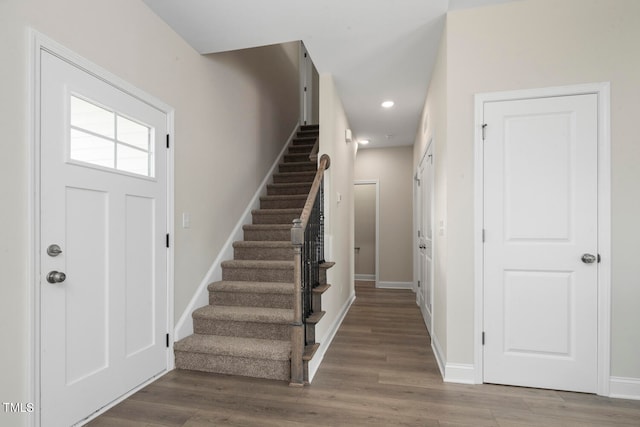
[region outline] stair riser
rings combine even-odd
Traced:
[[[283,173],[292,172],[316,172],[317,168],[316,163],[312,162],[308,162],[301,164],[293,164],[281,163],[279,166],[279,172]]]
[[[222,266],[222,280],[227,281],[233,281],[280,282],[293,283],[293,268],[289,269],[250,268],[233,268]]]
[[[302,162],[309,161],[309,155],[306,153],[292,153],[288,154],[284,154],[284,161],[285,163],[298,162]]]
[[[275,200],[265,199],[261,200],[260,205],[260,209],[285,209],[296,208],[303,209],[306,201],[306,196],[305,198],[295,199],[291,199]]]
[[[238,247],[234,249],[234,260],[276,260],[289,261],[293,259],[293,248],[274,248],[252,247]]]
[[[267,185],[267,195],[295,195],[308,194],[312,185],[308,185],[304,185],[286,186],[279,186]]]
[[[289,241],[291,238],[291,232],[289,228],[285,230],[244,230],[244,240],[249,241]]]
[[[317,130],[301,130],[296,133],[296,137],[294,138],[308,138],[315,137],[315,138],[319,137],[319,131]]]
[[[290,378],[290,361],[283,361],[260,359],[255,359],[227,356],[222,356],[198,353],[175,351],[175,360],[176,368],[223,374],[235,375],[288,381]]]
[[[279,324],[251,322],[231,321],[216,319],[194,318],[194,333],[198,334],[239,337],[276,340],[281,340],[283,341],[291,339],[291,327],[287,324]]]
[[[313,148],[313,144],[296,144],[298,145],[291,144],[288,149],[288,154],[305,154],[309,155],[311,152]]]
[[[292,224],[293,220],[299,218],[301,213],[286,213],[274,214],[260,212],[260,213],[252,213],[253,220],[253,224]]]
[[[293,294],[272,294],[236,292],[210,292],[209,297],[209,305],[240,306],[291,309],[293,308]]]
[[[280,174],[274,174],[273,179],[275,184],[282,183],[309,183],[313,182],[316,172],[312,171],[310,172],[302,173],[298,173],[294,175]]]

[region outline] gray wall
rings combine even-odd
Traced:
[[[408,285],[413,282],[413,263],[412,240],[413,208],[412,146],[403,147],[374,149],[360,149],[357,154],[355,165],[355,180],[378,180],[380,196],[379,234],[379,282],[404,283]]]

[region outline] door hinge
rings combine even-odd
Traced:
[[[485,332],[482,332],[482,344],[484,347],[485,343]]]
[[[170,136],[168,133],[166,136],[166,148],[168,149],[170,146]]]
[[[600,254],[597,254],[597,263],[600,263],[601,262],[601,258]]]
[[[304,56],[306,58],[307,58],[307,54],[305,51]]]
[[[485,240],[485,229],[482,229],[482,241],[484,244]]]
[[[166,247],[169,248],[170,246],[170,236],[167,232],[166,237]]]
[[[166,336],[166,348],[169,348],[169,343],[170,339],[169,337],[169,333],[167,333]]]
[[[307,87],[304,87],[304,92],[307,92]]]
[[[486,130],[487,124],[483,124],[482,127],[482,139],[484,142],[486,135]]]
[[[417,285],[419,289],[421,286],[421,282],[422,281],[418,280],[418,285]]]

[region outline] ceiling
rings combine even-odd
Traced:
[[[510,0],[181,0],[142,0],[197,51],[206,54],[294,41],[302,39],[319,73],[332,73],[355,139],[372,141],[367,147],[380,147],[410,145],[414,142],[435,59],[446,12],[452,10],[505,2]],[[388,110],[380,106],[384,100],[393,100],[396,104]]]

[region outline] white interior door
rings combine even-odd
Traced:
[[[597,237],[598,99],[594,94],[484,103],[485,138],[484,145],[484,333],[484,382],[588,392],[597,392],[597,295],[598,245]]]
[[[313,107],[314,103],[313,96],[313,64],[304,43],[301,42],[301,58],[300,56],[301,64],[300,68],[301,112],[301,124],[312,124],[314,115]]]
[[[432,328],[433,308],[432,301],[433,303],[433,156],[432,143],[427,148],[425,155],[418,168],[418,175],[417,188],[418,198],[417,202],[418,208],[419,282],[417,297],[418,304],[421,309],[425,323],[430,333]]]
[[[40,338],[41,426],[73,425],[167,368],[167,251],[165,241],[167,230],[167,154],[164,142],[167,131],[166,114],[48,52],[41,52],[40,222]]]

